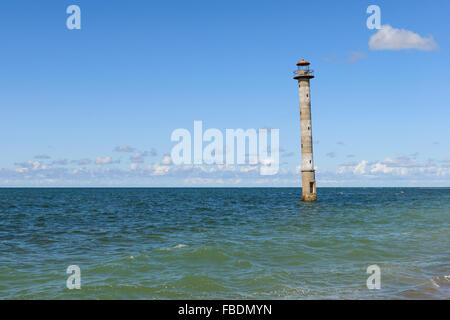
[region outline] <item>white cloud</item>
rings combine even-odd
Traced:
[[[238,165],[234,166],[218,165],[174,165],[169,161],[170,157],[166,156],[160,163],[152,164],[129,163],[125,166],[107,166],[116,162],[110,157],[98,157],[94,163],[104,165],[75,167],[71,166],[57,166],[47,165],[35,160],[15,163],[16,167],[11,169],[0,168],[0,181],[11,186],[55,185],[68,186],[110,185],[123,186],[139,185],[144,186],[181,186],[186,185],[231,186],[235,185],[244,186],[300,186],[301,166],[293,167],[281,167],[278,173],[273,176],[261,176],[259,168],[269,163],[264,162],[257,165]],[[383,160],[375,161],[362,160],[341,165],[337,171],[316,168],[316,177],[319,186],[425,186],[448,186],[450,182],[450,158],[433,161],[418,161],[417,155],[398,155],[394,157],[387,157]]]
[[[108,164],[119,163],[119,160],[115,161],[114,162],[110,156],[106,156],[108,157],[97,157],[95,161],[95,164],[100,165],[104,165]]]
[[[369,41],[369,45],[370,49],[375,50],[404,50],[415,49],[419,50],[428,51],[434,50],[438,48],[438,46],[431,35],[426,37],[422,37],[414,32],[404,29],[400,29],[394,28],[389,25],[383,25],[379,31],[373,35],[372,35]]]
[[[160,162],[164,165],[170,165],[172,162],[171,157],[167,155],[165,157],[164,155],[162,162]]]
[[[153,168],[154,168],[152,175],[156,175],[158,176],[165,175],[169,173],[171,167],[169,166],[157,164],[155,164]]]
[[[16,172],[25,172],[29,170],[37,171],[38,170],[43,169],[47,169],[48,167],[48,166],[38,161],[33,161],[29,160],[29,161],[18,163],[16,163],[14,164],[20,168],[16,169]]]
[[[363,160],[358,163],[353,163],[342,165],[336,173],[342,177],[351,175],[355,176],[361,176],[369,178],[377,178],[381,179],[396,178],[418,178],[423,179],[450,176],[450,170],[444,166],[439,167],[429,162],[425,163],[419,163],[416,159],[408,157],[404,155],[399,155],[394,158],[388,157],[381,161],[370,163],[366,160]]]
[[[130,160],[135,163],[140,163],[144,162],[144,158],[148,156],[148,152],[138,152],[130,157]]]
[[[354,167],[353,172],[355,174],[365,174],[366,172],[366,167],[368,163],[368,161],[364,160]]]
[[[138,163],[131,163],[130,166],[131,171],[132,170],[136,170],[138,167]]]
[[[408,168],[402,167],[391,167],[385,164],[381,163],[375,163],[370,170],[370,172],[376,174],[376,173],[391,174],[402,176],[407,176],[409,171]]]

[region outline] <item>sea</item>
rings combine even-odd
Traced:
[[[301,188],[0,188],[0,299],[450,299],[450,188],[318,188],[318,202],[301,202]],[[74,274],[79,279],[80,289],[72,288]],[[76,266],[80,272],[71,273],[69,266]]]

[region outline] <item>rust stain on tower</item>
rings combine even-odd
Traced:
[[[297,69],[294,73],[294,79],[298,81],[299,94],[300,112],[301,140],[302,162],[302,201],[316,201],[317,198],[316,193],[316,186],[314,165],[313,156],[313,146],[312,133],[311,112],[310,85],[310,79],[314,78],[314,72],[310,68],[310,62],[306,61],[303,59],[297,63]]]

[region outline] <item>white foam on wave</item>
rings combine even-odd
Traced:
[[[184,248],[189,246],[185,244],[178,244],[174,246],[169,248],[161,248],[156,250],[167,251],[175,249],[179,249]]]
[[[174,249],[183,248],[188,246],[189,245],[182,244],[178,244],[173,247],[171,248]]]

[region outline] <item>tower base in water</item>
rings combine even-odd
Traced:
[[[302,201],[308,201],[312,202],[317,200],[316,191],[315,171],[314,170],[308,171],[304,170],[306,171],[302,171]]]
[[[307,195],[302,195],[302,199],[300,200],[307,202],[313,202],[317,201],[317,199],[315,193],[314,195],[309,194]]]

